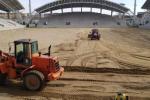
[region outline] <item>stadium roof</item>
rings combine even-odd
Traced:
[[[118,12],[124,13],[128,11],[129,9],[119,4],[106,0],[59,0],[52,2],[44,5],[34,10],[37,11],[39,13],[43,13],[53,10],[57,10],[63,8],[79,7],[87,7],[100,8],[108,10],[112,10]]]
[[[145,9],[150,9],[150,0],[147,0],[144,4],[142,8]]]
[[[0,10],[4,11],[9,12],[16,10],[21,10],[25,8],[20,4],[21,3],[17,0],[0,0]]]

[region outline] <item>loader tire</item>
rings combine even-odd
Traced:
[[[45,84],[45,80],[44,76],[41,72],[34,70],[35,71],[31,71],[25,74],[23,78],[23,84],[26,89],[32,91],[37,91],[42,89]]]
[[[0,86],[4,86],[6,83],[7,75],[6,74],[2,74],[0,71]]]

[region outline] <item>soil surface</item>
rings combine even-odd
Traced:
[[[10,81],[6,87],[0,87],[0,100],[34,100],[113,100],[117,92],[123,92],[129,96],[129,100],[150,100],[150,30],[135,29],[129,28],[121,28],[123,29],[115,28],[103,28],[99,29],[102,36],[101,40],[91,40],[87,38],[88,35],[91,29],[87,28],[38,28],[40,29],[33,28],[28,29],[22,29],[7,31],[0,31],[0,49],[4,51],[8,52],[8,43],[18,39],[29,38],[38,40],[40,49],[40,51],[44,53],[48,51],[48,47],[51,43],[52,47],[52,56],[59,56],[60,65],[65,68],[65,72],[60,79],[56,81],[48,82],[46,86],[42,91],[36,92],[32,92],[24,90],[22,86],[22,82],[14,80]]]

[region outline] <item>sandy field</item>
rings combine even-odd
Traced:
[[[6,31],[0,31],[0,49],[4,51],[8,52],[8,43],[18,39],[29,38],[38,40],[40,49],[40,51],[44,53],[47,52],[47,49],[50,44],[52,45],[52,56],[59,56],[60,65],[65,68],[65,72],[61,79],[56,81],[49,82],[43,90],[39,92],[30,92],[23,89],[21,85],[21,82],[12,80],[11,84],[5,87],[0,87],[0,100],[7,100],[11,99],[18,100],[112,100],[118,91],[123,92],[128,95],[130,100],[150,100],[150,30],[146,30],[129,28],[124,28],[120,29],[114,28],[103,28],[99,29],[102,35],[101,41],[93,40],[92,41],[87,38],[88,34],[91,29],[87,28],[43,28],[39,29],[33,28],[28,29],[22,29]]]

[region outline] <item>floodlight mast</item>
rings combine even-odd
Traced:
[[[32,13],[31,8],[31,0],[29,0],[29,15],[30,17]]]
[[[137,4],[137,0],[135,0],[134,3],[134,16],[136,16],[136,10]]]

